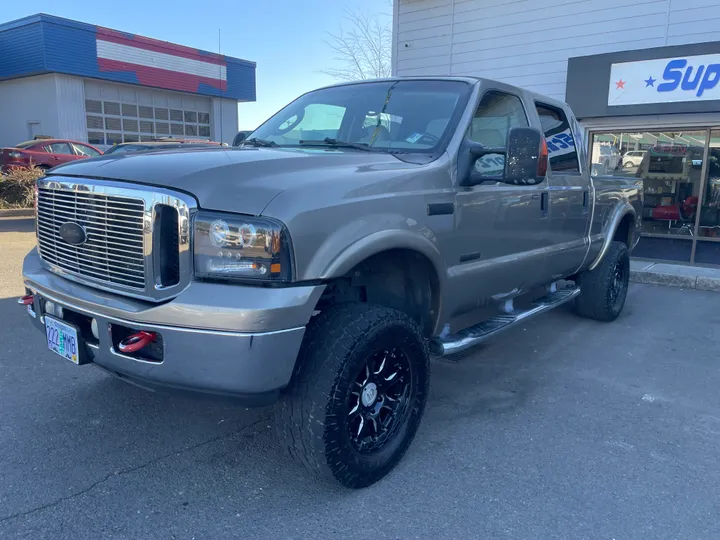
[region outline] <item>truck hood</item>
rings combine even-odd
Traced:
[[[259,215],[270,201],[285,190],[329,182],[340,182],[344,176],[355,176],[362,172],[413,168],[419,165],[406,163],[388,154],[318,148],[287,149],[259,148],[203,148],[159,151],[104,156],[92,159],[81,160],[53,168],[49,176],[59,175],[73,177],[115,180],[174,189],[193,195],[201,208]]]

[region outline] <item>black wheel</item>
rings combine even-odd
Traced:
[[[625,162],[624,167],[626,168],[630,168],[634,166],[633,162],[628,160],[628,161]]]
[[[415,436],[424,410],[429,384],[429,356],[426,343],[416,323],[405,314],[392,309],[364,304],[345,304],[324,311],[311,321],[301,349],[292,383],[281,399],[276,410],[276,421],[279,435],[291,455],[319,478],[332,479],[350,488],[361,488],[373,484],[389,473],[402,457]]]
[[[629,251],[625,243],[613,241],[599,266],[593,270],[582,273],[578,280],[581,292],[576,300],[576,310],[578,314],[584,317],[606,322],[614,321],[621,312],[625,303],[628,288],[630,272],[630,264]]]

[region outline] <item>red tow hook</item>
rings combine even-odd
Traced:
[[[133,353],[142,349],[157,339],[157,334],[154,332],[139,331],[123,339],[118,346],[119,351],[125,353]]]
[[[34,296],[32,295],[26,295],[18,299],[18,304],[26,306],[33,305],[34,301]]]

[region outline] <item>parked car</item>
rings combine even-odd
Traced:
[[[423,415],[430,381],[429,354],[448,356],[471,347],[542,312],[573,301],[578,315],[601,321],[616,320],[625,305],[630,269],[629,253],[639,239],[640,195],[636,179],[614,178],[592,183],[578,125],[567,104],[506,84],[469,77],[404,78],[348,83],[308,92],[278,112],[233,150],[111,156],[55,168],[38,185],[38,247],[24,259],[25,306],[51,351],[76,364],[90,364],[145,388],[170,388],[232,397],[252,405],[275,403],[279,437],[289,452],[313,474],[353,488],[368,486],[392,471],[412,442]],[[313,133],[330,133],[334,137],[313,138]]]
[[[183,140],[158,140],[160,141],[135,142],[121,143],[113,146],[105,151],[105,155],[110,155],[139,152],[153,150],[161,150],[183,148],[197,148],[222,146],[221,143],[209,141]]]
[[[637,150],[635,151],[629,151],[624,154],[622,161],[625,168],[639,167],[644,157],[647,152],[646,150]]]
[[[604,175],[609,173],[619,168],[622,164],[622,156],[616,147],[608,144],[594,143],[592,151],[592,164],[599,165],[592,170],[597,171],[597,174]]]
[[[85,158],[101,156],[102,151],[87,143],[75,141],[58,139],[37,139],[18,144],[14,147],[0,149],[0,171],[5,172],[14,167],[27,167],[33,164],[42,169],[49,169],[58,165]]]

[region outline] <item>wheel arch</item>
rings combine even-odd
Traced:
[[[600,252],[596,258],[589,267],[589,270],[593,270],[601,263],[607,252],[612,242],[616,240],[621,241],[627,245],[628,249],[633,249],[637,219],[637,215],[635,210],[629,202],[625,203],[617,206],[608,224]]]
[[[328,281],[328,286],[319,303],[351,300],[381,305],[402,311],[414,319],[420,326],[424,335],[430,337],[435,334],[440,320],[442,305],[441,301],[445,275],[439,252],[427,239],[422,240],[409,231],[384,231],[364,238],[348,248],[326,268],[321,279]]]

